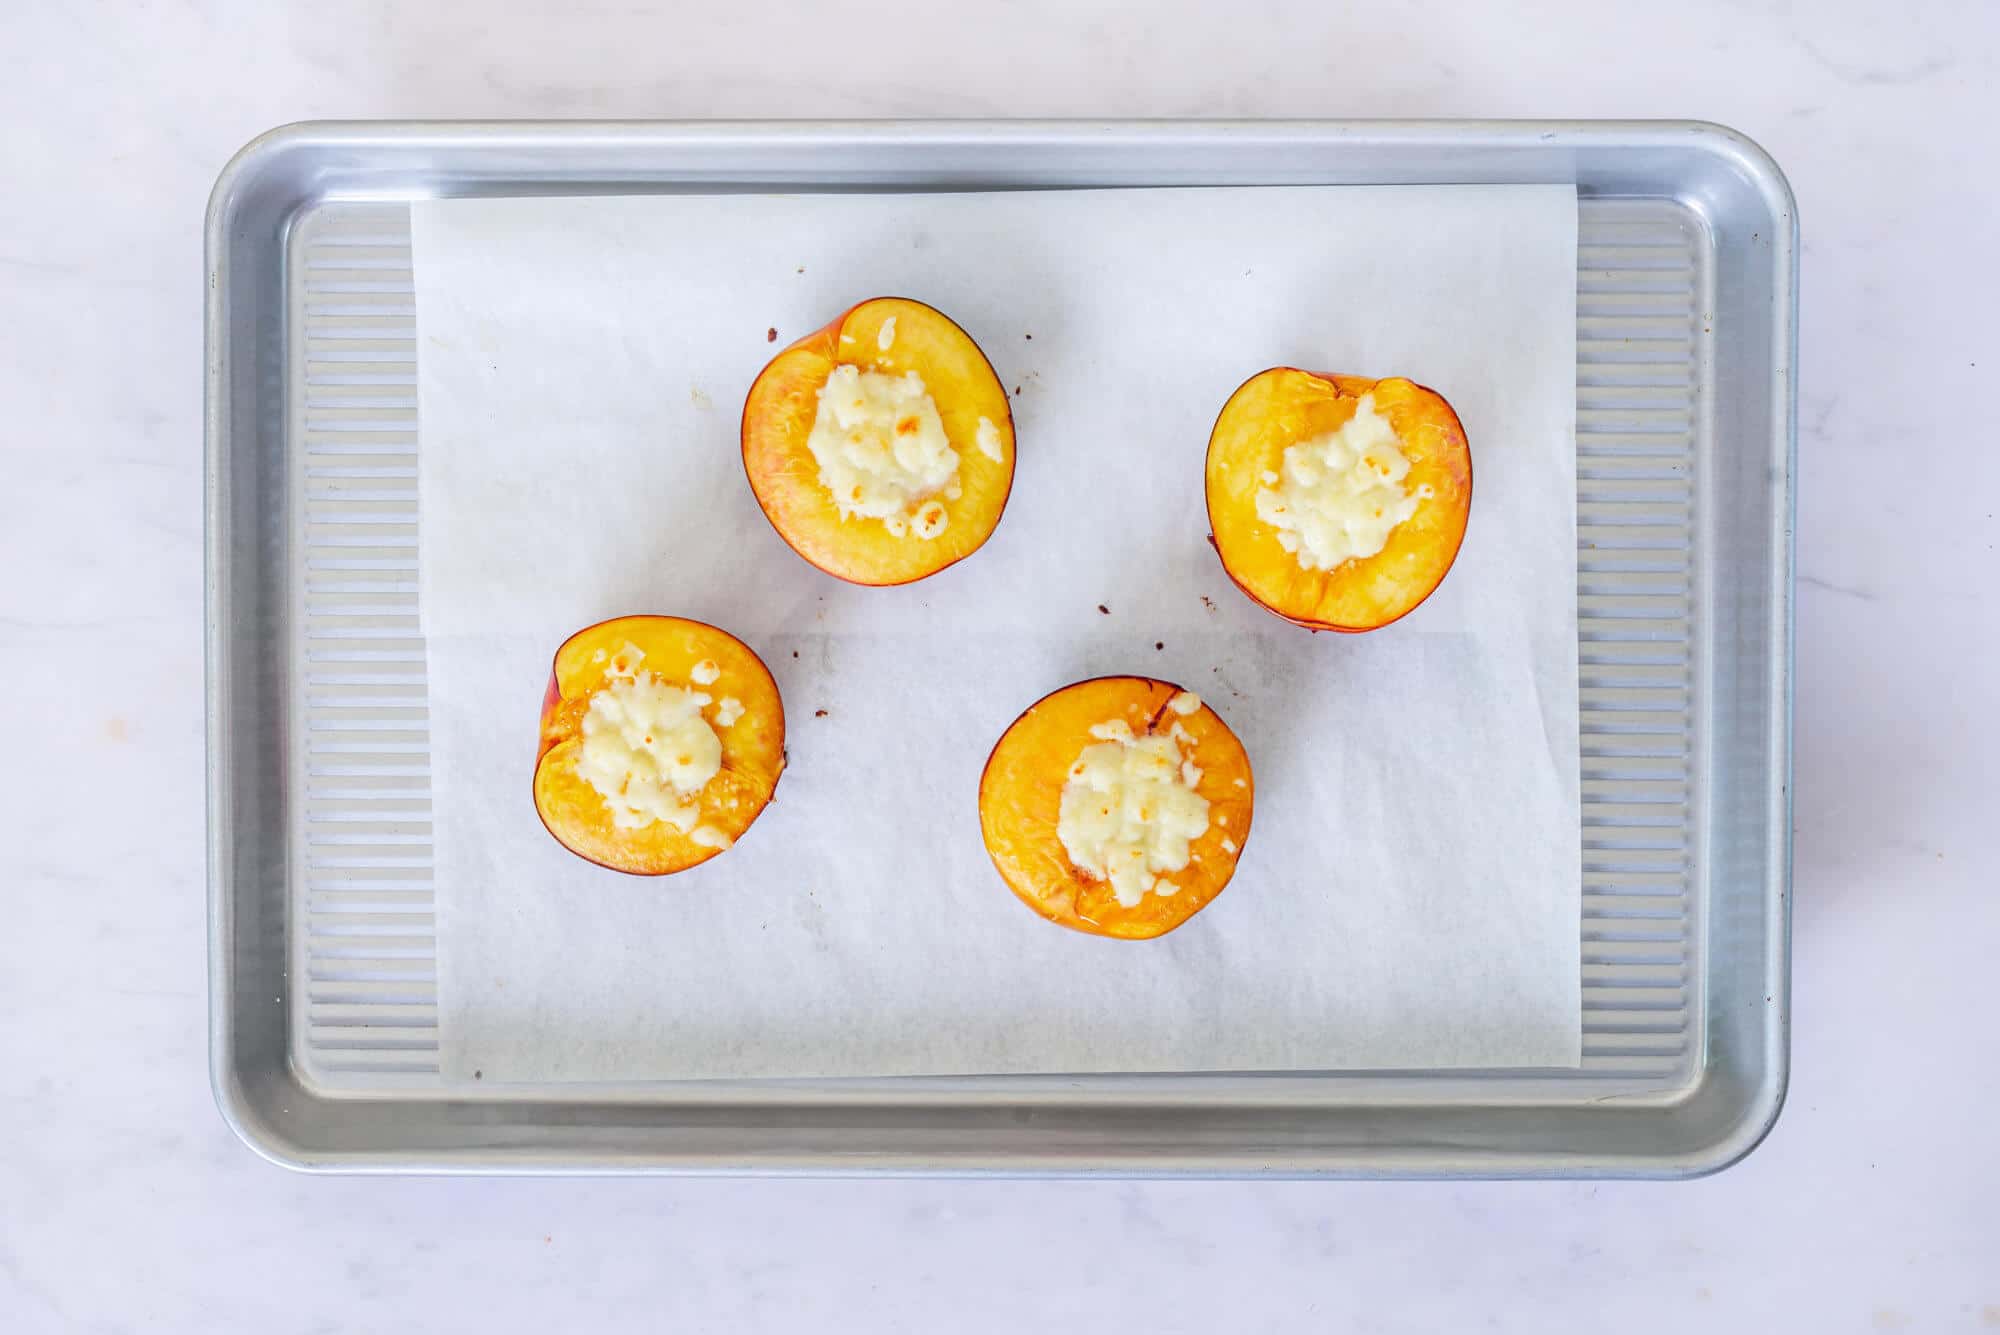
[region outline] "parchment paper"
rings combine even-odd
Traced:
[[[1573,435],[1576,200],[1570,187],[1430,187],[446,200],[413,205],[419,347],[422,610],[429,651],[442,1051],[447,1076],[499,1081],[1364,1067],[1571,1066],[1579,1060],[1579,810]],[[741,397],[769,355],[856,300],[903,294],[939,305],[978,340],[1015,397],[1020,463],[1007,515],[985,549],[942,575],[897,590],[856,589],[814,571],[788,550],[760,514],[739,465]],[[1309,635],[1252,606],[1224,577],[1205,539],[1202,460],[1214,415],[1243,378],[1274,364],[1421,380],[1455,404],[1473,445],[1474,501],[1466,545],[1439,593],[1401,624],[1368,636]],[[990,745],[1022,708],[1057,685],[1111,671],[1175,679],[1212,702],[1245,742],[1258,775],[1256,820],[1233,885],[1184,928],[1151,944],[1100,940],[1044,924],[1003,887],[980,845],[975,786]],[[529,795],[537,709],[553,649],[573,629],[633,610],[689,615],[729,628],[765,658],[784,693],[791,760],[773,805],[729,854],[670,879],[640,880],[593,868],[558,848],[537,822]]]

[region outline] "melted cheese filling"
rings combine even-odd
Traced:
[[[1376,412],[1372,393],[1361,397],[1352,417],[1335,430],[1285,448],[1280,473],[1264,472],[1254,503],[1258,518],[1276,529],[1280,545],[1295,556],[1302,570],[1329,571],[1349,560],[1370,558],[1382,550],[1394,529],[1409,518],[1432,492],[1427,485],[1407,492],[1403,485],[1411,467],[1390,421]]]
[[[959,456],[949,442],[936,405],[920,376],[914,370],[899,376],[844,364],[836,366],[818,395],[818,407],[807,445],[819,469],[819,483],[827,489],[843,519],[879,519],[892,535],[933,539],[946,530],[946,512],[932,496],[956,491]]]
[[[576,772],[604,799],[616,828],[638,830],[663,820],[684,834],[698,831],[698,795],[721,768],[721,740],[700,712],[712,699],[702,692],[670,685],[648,671],[612,676],[592,698],[582,721],[582,738]]]
[[[1169,733],[1136,737],[1126,722],[1114,719],[1092,727],[1089,735],[1100,740],[1084,748],[1070,768],[1061,798],[1057,834],[1072,864],[1086,874],[1109,883],[1120,906],[1136,907],[1147,893],[1169,896],[1179,889],[1167,874],[1184,870],[1190,863],[1190,844],[1209,828],[1209,802],[1194,790],[1201,771],[1181,754],[1181,740],[1192,741],[1178,722]]]

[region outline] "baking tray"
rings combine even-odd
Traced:
[[[1364,1176],[1689,1176],[1734,1163],[1768,1131],[1783,1100],[1788,1058],[1789,793],[1796,223],[1789,187],[1771,159],[1735,132],[1699,123],[949,123],[826,124],[330,123],[283,127],[249,144],[220,175],[207,215],[207,555],[211,1072],[220,1109],[245,1141],[277,1162],[312,1170],[390,1172],[962,1172]],[[438,1076],[424,657],[416,610],[416,376],[407,201],[451,194],[1567,182],[1579,188],[1577,431],[1583,826],[1583,1064],[1578,1070],[1373,1071],[521,1085],[470,1092]]]

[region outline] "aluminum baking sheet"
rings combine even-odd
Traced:
[[[213,1068],[223,1110],[260,1150],[299,1167],[374,1170],[1209,1172],[1380,1175],[1692,1173],[1732,1161],[1775,1117],[1784,1080],[1794,217],[1782,176],[1751,144],[1708,125],[1312,125],[306,126],[249,146],[219,181],[210,216],[209,398]],[[476,1098],[439,1080],[423,652],[414,609],[415,427],[407,200],[442,193],[659,190],[1570,182],[1580,191],[1577,416],[1585,890],[1580,923],[1585,1055],[1577,1072],[1318,1072],[512,1087]]]

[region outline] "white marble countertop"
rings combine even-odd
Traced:
[[[0,1331],[459,1329],[1260,1330],[1660,1329],[1922,1331],[2000,1330],[2000,1048],[1989,968],[2000,925],[2000,690],[1995,687],[2000,468],[1986,413],[2000,397],[2000,175],[2000,9],[1985,0],[1899,5],[1694,1],[1655,8],[1560,0],[1513,19],[1482,3],[1081,4],[796,5],[747,0],[648,14],[642,3],[26,3],[1,13],[0,394],[8,483],[0,493],[0,666],[11,759],[0,772],[0,1264]],[[314,117],[924,116],[1034,115],[1695,117],[1728,123],[1763,143],[1792,177],[1803,217],[1797,730],[1795,1065],[1788,1110],[1763,1148],[1724,1175],[1690,1184],[1371,1184],[313,1179],[270,1167],[236,1142],[213,1109],[205,1066],[201,572],[201,216],[209,183],[236,146],[272,124]]]

